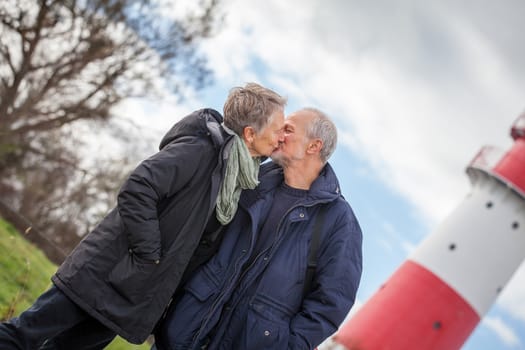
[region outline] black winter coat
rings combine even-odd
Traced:
[[[226,162],[231,137],[220,125],[222,117],[216,110],[204,109],[192,113],[174,125],[161,142],[160,151],[144,161],[133,171],[119,192],[117,205],[93,231],[89,233],[66,259],[52,279],[58,288],[89,314],[127,340],[132,343],[142,343],[149,336],[179,284],[183,273],[200,242],[207,222],[214,213],[216,198],[224,175],[223,166]]]

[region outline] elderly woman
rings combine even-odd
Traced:
[[[250,83],[245,86],[232,89],[224,106],[224,122],[219,112],[209,109],[195,111],[174,125],[161,142],[159,152],[144,161],[133,171],[120,190],[117,205],[102,221],[76,248],[52,277],[53,287],[38,298],[34,305],[18,317],[0,325],[0,349],[103,349],[117,334],[133,343],[142,343],[150,335],[180,283],[185,271],[192,271],[214,252],[209,243],[217,240],[221,226],[229,222],[235,214],[241,189],[257,186],[258,170],[261,156],[269,156],[283,139],[284,109],[286,100],[276,93],[255,83]]]

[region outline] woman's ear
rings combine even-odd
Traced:
[[[254,140],[255,132],[252,126],[246,126],[243,130],[243,138],[246,143],[251,144]]]

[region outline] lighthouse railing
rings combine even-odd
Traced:
[[[483,146],[474,157],[470,162],[467,169],[471,167],[485,170],[489,170],[493,169],[500,160],[501,160],[505,153],[505,151],[499,148],[492,146]]]

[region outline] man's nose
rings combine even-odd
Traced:
[[[280,143],[284,142],[285,138],[285,135],[284,130],[281,129],[279,133],[278,134],[278,140]]]

